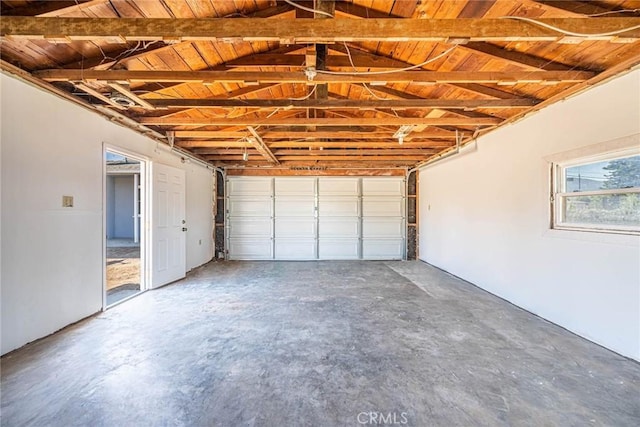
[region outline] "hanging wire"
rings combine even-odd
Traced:
[[[442,53],[419,64],[414,65],[399,69],[387,70],[382,71],[344,72],[337,71],[319,70],[314,71],[319,74],[344,75],[381,75],[412,70],[415,69],[420,68],[441,58],[448,55],[450,53],[458,46],[456,44]]]
[[[317,86],[318,85],[314,85],[313,88],[310,93],[303,97],[299,98],[288,98],[291,100],[300,101],[308,99],[315,93]]]
[[[353,70],[357,72],[357,69],[354,63],[350,49],[347,44],[346,42],[343,42],[349,61],[353,69]],[[361,84],[369,93],[372,97],[378,100],[385,100],[388,98],[381,97],[375,94],[366,84],[367,83],[361,83]]]
[[[592,17],[596,17],[603,16],[611,14],[633,13],[637,13],[640,12],[640,8],[635,8],[637,9],[629,9],[615,10],[604,12],[587,15],[585,16]]]
[[[618,30],[602,33],[594,33],[592,34],[575,32],[567,30],[533,19],[524,17],[512,16],[504,16],[499,19],[506,19],[517,20],[521,21],[526,22],[564,34],[570,36],[590,38],[605,37],[614,36],[638,29],[640,29],[640,25],[637,25],[630,27]]]
[[[335,17],[331,14],[327,12],[307,7],[294,2],[290,0],[284,0],[284,2],[292,6],[305,11],[313,13],[327,16],[332,18]]]

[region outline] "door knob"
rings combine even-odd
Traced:
[[[182,227],[182,231],[185,232],[187,231],[187,228],[186,227]]]

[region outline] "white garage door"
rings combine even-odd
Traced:
[[[258,260],[262,259],[293,260],[402,259],[405,251],[405,215],[404,180],[400,177],[377,177],[365,178],[343,177],[229,177],[227,185],[227,245],[229,258],[239,260]]]

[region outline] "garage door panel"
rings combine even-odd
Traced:
[[[373,216],[392,217],[403,217],[404,207],[404,199],[399,197],[391,198],[368,197],[363,199],[362,205],[363,213],[363,217]]]
[[[291,217],[295,216],[310,217],[314,217],[315,213],[315,197],[276,197],[275,204],[275,217]]]
[[[276,239],[283,237],[294,237],[315,239],[316,233],[316,222],[314,218],[276,218],[275,223],[275,233]]]
[[[359,178],[320,178],[318,182],[318,190],[320,196],[359,196]]]
[[[229,220],[228,225],[229,235],[233,238],[255,237],[256,238],[271,238],[272,232],[272,221],[268,218],[233,218]]]
[[[271,239],[257,239],[229,238],[229,257],[233,260],[265,260],[273,258],[272,249],[272,243]]]
[[[237,195],[240,196],[257,196],[270,197],[272,193],[272,178],[254,177],[242,177],[240,178],[229,178],[227,189],[227,195],[232,197]]]
[[[404,234],[403,231],[403,223],[396,218],[370,218],[363,218],[363,238],[402,238]]]
[[[326,217],[330,216],[335,217],[342,217],[359,216],[360,206],[359,200],[356,198],[323,198],[321,197],[319,201],[319,206],[318,211],[320,217]]]
[[[276,197],[283,196],[313,196],[315,193],[315,178],[276,178],[274,183],[275,193]]]
[[[228,203],[229,217],[272,217],[272,202],[271,198],[241,198],[235,197],[233,198],[229,198]]]
[[[314,238],[310,239],[296,239],[292,238],[288,239],[282,238],[284,239],[276,239],[275,244],[275,259],[292,260],[309,260],[316,259],[316,241]]]
[[[362,178],[362,192],[363,196],[402,196],[404,193],[404,188],[405,184],[403,179],[397,178]]]
[[[404,254],[404,239],[364,239],[363,241],[363,258],[373,260],[379,259],[380,260],[399,260],[403,258]]]
[[[322,238],[359,238],[360,234],[359,227],[360,229],[360,221],[358,217],[350,218],[321,218],[319,220],[319,236]]]
[[[405,209],[404,180],[394,177],[230,177],[228,183],[228,216],[227,231],[230,259],[269,259],[292,260],[324,259],[329,260],[378,259],[402,259],[404,252],[404,215]]]
[[[359,259],[359,249],[360,243],[359,239],[329,239],[319,238],[319,258],[327,260],[346,260]]]

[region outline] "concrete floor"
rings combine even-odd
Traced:
[[[2,425],[73,426],[229,426],[242,425],[281,426],[412,425],[416,426],[525,425],[583,426],[590,425],[640,426],[640,365],[597,346],[421,262],[215,262],[197,270],[185,280],[159,290],[147,292],[104,313],[2,358]]]

